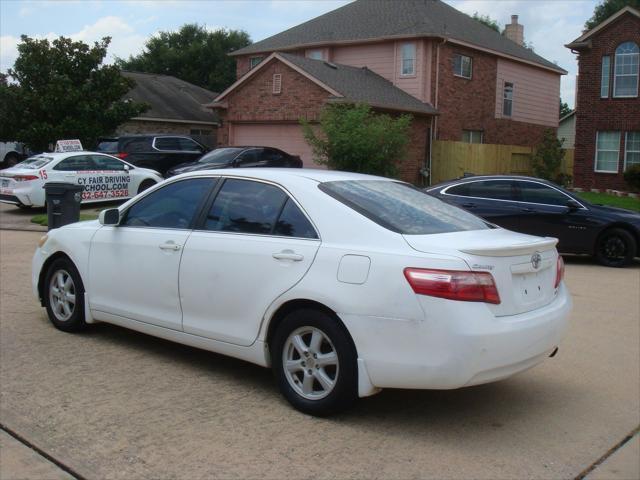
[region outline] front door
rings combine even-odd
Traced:
[[[97,231],[93,238],[90,252],[88,289],[91,309],[98,320],[101,312],[177,330],[182,330],[182,315],[178,284],[178,273],[183,249],[192,230],[195,217],[216,180],[208,178],[194,178],[171,183],[145,196],[122,213],[122,219],[119,226],[104,226]]]
[[[180,289],[183,311],[183,327],[185,332],[243,346],[251,345],[256,339],[264,313],[272,302],[302,279],[314,260],[320,241],[312,224],[293,199],[279,187],[273,184],[249,180],[226,179],[202,221],[185,244],[180,271]]]

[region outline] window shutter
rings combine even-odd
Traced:
[[[273,86],[272,93],[275,94],[279,94],[281,93],[282,85],[282,78],[281,74],[274,74],[273,77]]]

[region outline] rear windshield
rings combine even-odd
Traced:
[[[409,235],[421,235],[473,230],[480,230],[492,228],[481,219],[457,207],[448,204],[427,194],[411,185],[399,182],[379,180],[354,180],[352,181],[338,181],[326,182],[319,185],[321,190],[380,225],[394,232]]]
[[[37,156],[30,157],[16,165],[16,167],[23,168],[32,169],[36,169],[40,168],[44,166],[54,159],[51,157],[37,155]]]
[[[98,143],[96,151],[100,152],[113,153],[118,152],[118,140],[103,140]]]
[[[243,149],[241,148],[220,148],[212,151],[206,154],[198,160],[199,163],[210,164],[226,164],[231,162]]]

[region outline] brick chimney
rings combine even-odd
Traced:
[[[503,33],[506,37],[520,45],[524,45],[524,26],[518,23],[518,15],[511,15],[511,23],[506,25]]]

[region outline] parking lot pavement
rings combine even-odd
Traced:
[[[567,282],[576,302],[569,334],[556,357],[529,371],[499,383],[451,391],[387,391],[359,402],[355,410],[326,420],[309,417],[292,410],[279,395],[268,369],[102,324],[84,334],[66,334],[53,328],[32,296],[29,283],[31,255],[39,233],[0,231],[0,422],[75,472],[88,478],[340,478],[576,478],[635,430],[640,422],[640,265],[625,269],[607,269],[580,258],[567,260]]]

